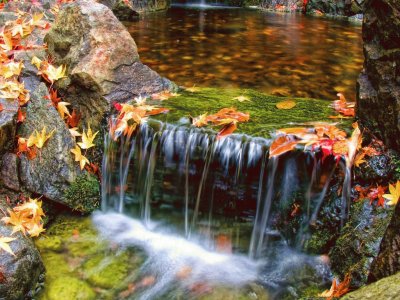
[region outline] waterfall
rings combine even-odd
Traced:
[[[219,216],[231,218],[240,224],[252,224],[247,233],[237,230],[236,239],[248,239],[246,246],[240,245],[238,252],[247,253],[253,259],[261,257],[268,251],[269,240],[279,240],[290,246],[301,249],[308,237],[308,226],[316,221],[335,170],[335,164],[328,163],[329,173],[324,175],[324,181],[321,188],[322,162],[318,155],[311,152],[295,151],[276,158],[268,158],[268,150],[271,140],[236,134],[217,141],[214,133],[206,129],[192,128],[187,125],[172,125],[152,120],[141,124],[136,134],[127,138],[122,136],[116,141],[106,136],[105,141],[106,148],[103,162],[102,195],[103,211],[114,211],[142,219],[145,226],[150,229],[152,222],[162,221],[176,224],[187,239],[197,239],[199,233],[212,238],[212,230],[220,220]],[[346,168],[346,180],[343,193],[343,218],[345,218],[347,207],[349,173]],[[294,233],[286,234],[281,230],[283,225],[289,221],[297,224],[291,229]],[[161,210],[170,212],[160,216]],[[215,243],[209,247],[219,247]]]

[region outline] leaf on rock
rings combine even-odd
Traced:
[[[222,138],[227,136],[233,133],[237,128],[236,121],[227,124],[223,127],[221,129],[218,133],[216,138],[219,140]]]
[[[298,142],[291,137],[289,136],[283,135],[285,136],[281,136],[274,140],[270,147],[269,152],[269,158],[273,157],[278,156],[294,149],[298,143]]]
[[[9,243],[15,240],[16,240],[16,238],[6,237],[0,237],[0,249],[1,249],[14,256],[15,256],[14,252],[12,250],[9,245]]]
[[[384,194],[383,197],[388,200],[390,200],[386,203],[389,205],[396,205],[399,199],[400,195],[400,181],[396,181],[398,182],[394,185],[390,184],[389,187],[389,194]]]
[[[93,142],[96,136],[99,132],[97,130],[97,132],[93,134],[91,129],[90,126],[89,124],[86,133],[83,131],[82,138],[82,142],[78,143],[81,149],[88,149],[95,146],[95,145]]]
[[[80,163],[80,167],[82,171],[83,170],[86,164],[90,164],[89,160],[84,156],[83,156],[81,152],[81,148],[77,146],[75,146],[75,148],[70,150],[75,156],[75,161]]]

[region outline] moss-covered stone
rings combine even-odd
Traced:
[[[100,186],[99,182],[96,177],[90,174],[85,174],[78,177],[71,185],[68,189],[65,194],[66,202],[69,206],[76,210],[83,212],[90,212],[94,210],[99,207],[100,191]]]
[[[183,118],[195,117],[201,114],[206,113],[212,114],[218,112],[221,108],[234,107],[239,111],[250,113],[250,118],[249,122],[239,124],[236,133],[244,133],[250,135],[261,137],[270,137],[271,131],[281,128],[296,126],[292,124],[301,124],[312,121],[329,121],[328,115],[332,115],[333,111],[329,101],[313,99],[299,98],[290,98],[296,102],[295,108],[287,110],[277,109],[276,104],[281,101],[286,100],[289,98],[268,95],[252,90],[203,88],[196,92],[180,91],[180,96],[171,98],[163,102],[163,105],[171,110],[166,114],[156,116],[155,119],[161,120],[170,123],[177,123],[185,121]],[[239,102],[235,97],[242,96],[247,97],[250,101]]]
[[[59,251],[61,251],[63,247],[62,240],[59,238],[61,237],[53,236],[42,236],[36,240],[35,243],[38,248],[42,250]]]
[[[333,272],[343,278],[346,273],[350,273],[352,280],[352,286],[359,287],[367,283],[369,269],[374,258],[378,255],[379,247],[381,241],[387,228],[393,213],[393,208],[381,208],[370,205],[368,201],[361,201],[356,203],[352,206],[350,219],[342,230],[340,236],[337,240],[335,245],[330,252],[329,256],[331,260]]]
[[[130,265],[129,264],[129,256],[126,252],[116,256],[101,254],[95,256],[91,258],[84,264],[83,269],[84,275],[91,284],[95,286],[107,289],[114,288],[120,284],[128,275]]]
[[[45,265],[46,271],[46,283],[58,278],[58,277],[63,276],[64,276],[71,273],[71,269],[67,263],[63,255],[58,253],[50,252],[46,252],[48,253],[41,253],[44,265]]]
[[[54,280],[50,286],[49,286],[47,291],[46,296],[48,300],[92,300],[96,299],[96,295],[94,291],[90,287],[87,283],[78,279],[73,277],[66,276],[64,277],[60,277]]]
[[[239,289],[235,288],[220,287],[212,290],[212,292],[198,298],[200,300],[250,300],[252,299],[267,300],[271,298],[263,288],[259,286],[254,284],[246,288]]]
[[[374,283],[361,288],[344,296],[341,300],[360,300],[358,299],[368,300],[383,299],[387,300],[391,299],[396,300],[394,299],[399,299],[400,295],[400,272],[396,274],[385,278],[378,281]]]

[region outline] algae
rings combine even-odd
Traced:
[[[306,98],[289,98],[296,102],[296,106],[293,109],[283,110],[276,108],[276,104],[281,101],[289,99],[288,97],[281,97],[268,95],[252,90],[204,88],[202,88],[195,92],[179,91],[180,96],[170,98],[162,103],[163,106],[171,110],[166,114],[155,116],[152,118],[165,122],[175,124],[184,121],[189,122],[189,117],[195,117],[205,113],[213,114],[226,107],[234,107],[239,111],[250,113],[250,118],[249,122],[239,124],[236,133],[243,133],[248,135],[267,138],[271,137],[271,132],[280,128],[291,127],[313,121],[319,121],[332,122],[328,117],[334,113],[329,101]],[[235,99],[237,96],[246,96],[250,101],[240,102]],[[348,127],[348,123],[344,122],[344,126]]]
[[[75,210],[82,212],[91,212],[99,207],[100,191],[100,186],[97,178],[90,174],[85,174],[78,177],[71,185],[65,193],[66,203]]]

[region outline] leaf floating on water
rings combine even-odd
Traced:
[[[270,147],[269,153],[269,157],[275,157],[290,151],[294,149],[298,143],[298,142],[291,137],[284,135],[286,136],[281,136],[274,140]]]
[[[284,101],[278,102],[276,105],[277,108],[280,109],[291,109],[296,106],[296,102],[292,100],[286,100]]]

